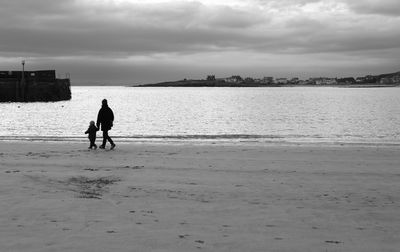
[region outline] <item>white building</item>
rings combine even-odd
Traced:
[[[288,84],[289,80],[286,78],[277,78],[276,81],[277,84]]]
[[[334,78],[314,78],[313,81],[314,81],[316,85],[335,85],[337,84],[337,80]]]

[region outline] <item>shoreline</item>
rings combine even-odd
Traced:
[[[130,86],[123,86],[126,87],[135,87],[144,88],[148,87],[153,88],[159,87],[178,88],[182,87],[183,88],[187,87],[188,88],[199,87],[204,88],[202,87],[219,88],[273,88],[296,87],[302,87],[333,88],[387,88],[400,87],[400,84],[356,84],[352,85],[346,84],[341,85],[337,84],[333,85],[297,85],[293,84],[261,85],[248,85],[244,84],[240,85],[231,85],[211,86],[204,85],[204,86],[181,85],[165,85],[147,84],[144,85]]]
[[[134,144],[145,145],[191,145],[208,146],[206,145],[215,146],[245,146],[264,147],[277,146],[322,147],[375,147],[400,148],[400,142],[386,142],[340,141],[303,141],[271,140],[263,140],[247,138],[241,139],[222,139],[218,138],[206,139],[170,138],[166,137],[157,138],[135,137],[128,138],[112,136],[115,142],[124,145]],[[4,142],[15,143],[63,143],[84,144],[88,143],[87,137],[51,137],[53,136],[45,137],[9,137],[5,136],[0,138],[0,143]],[[96,143],[101,143],[102,138],[101,136],[96,138]]]
[[[59,251],[180,251],[316,251],[397,251],[399,246],[400,220],[398,213],[400,206],[400,163],[398,147],[334,146],[253,146],[195,145],[117,143],[116,150],[87,150],[88,143],[42,142],[0,142],[0,223],[0,251],[36,252]]]
[[[126,87],[137,87],[141,88],[146,87],[177,87],[175,88],[184,87],[216,87],[227,88],[225,87],[238,88],[250,88],[269,87],[273,88],[286,87],[318,87],[351,88],[385,88],[400,87],[400,83],[385,84],[375,83],[368,83],[346,84],[325,84],[321,85],[313,84],[281,84],[277,83],[273,84],[246,83],[232,83],[198,80],[191,81],[186,81],[188,82],[178,81],[166,82],[150,84],[126,85]]]

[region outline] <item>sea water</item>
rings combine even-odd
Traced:
[[[279,87],[247,88],[209,87],[168,87],[72,86],[72,100],[57,102],[14,103],[0,103],[0,140],[40,140],[83,141],[86,137],[84,133],[88,126],[90,120],[96,120],[102,99],[106,98],[115,115],[114,127],[109,133],[116,141],[154,141],[159,142],[172,141],[183,142],[188,141],[211,142],[304,143],[346,143],[369,144],[400,144],[400,88],[346,88],[324,87]]]

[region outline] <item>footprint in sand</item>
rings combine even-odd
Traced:
[[[136,170],[144,168],[144,166],[132,166],[126,165],[128,166],[124,166],[123,168],[128,169]]]
[[[21,171],[17,170],[7,170],[9,171],[5,171],[5,173],[18,173]]]
[[[329,240],[325,241],[325,243],[338,244],[343,243],[340,241]]]

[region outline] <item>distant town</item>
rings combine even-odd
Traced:
[[[318,86],[336,86],[340,85],[345,86],[379,86],[395,86],[400,85],[400,72],[385,74],[377,75],[369,75],[362,77],[329,78],[325,77],[317,77],[304,80],[297,78],[281,78],[268,77],[258,78],[246,77],[244,78],[238,75],[234,75],[226,78],[218,78],[214,75],[209,75],[204,79],[185,79],[177,81],[165,82],[152,84],[138,85],[141,86],[179,86],[181,87],[186,86],[190,87],[197,86],[219,86],[226,87],[224,86],[243,87],[272,86],[311,86],[309,85]]]

